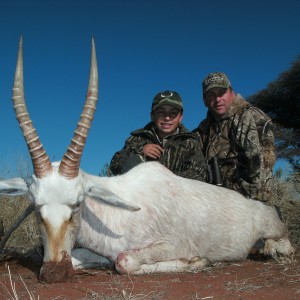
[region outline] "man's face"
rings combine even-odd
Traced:
[[[219,88],[214,88],[205,93],[204,98],[204,102],[207,107],[213,114],[219,118],[225,115],[228,111],[230,106],[233,101],[235,95],[234,94],[233,90],[229,89]]]
[[[182,120],[183,116],[182,112],[174,107],[170,105],[163,105],[159,107],[156,110],[151,113],[151,117],[156,126],[158,131],[158,135],[161,137],[164,137],[173,133],[177,128]]]

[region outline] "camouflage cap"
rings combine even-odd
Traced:
[[[231,84],[226,74],[219,72],[209,73],[208,75],[203,81],[202,83],[203,93],[204,94],[211,89],[214,88],[218,87],[223,88],[228,88],[232,85]]]
[[[162,105],[170,105],[180,110],[183,110],[183,105],[182,100],[180,96],[177,92],[173,91],[170,91],[166,90],[168,91],[161,92],[156,95],[153,100],[152,105],[152,111],[153,111]]]

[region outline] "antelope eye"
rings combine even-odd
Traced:
[[[42,205],[35,205],[35,211],[38,213],[40,213],[40,211],[42,207]]]
[[[75,203],[77,204],[71,205],[69,206],[72,211],[72,214],[77,213],[79,210],[80,206],[80,202]]]

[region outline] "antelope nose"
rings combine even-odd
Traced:
[[[74,276],[74,270],[72,264],[71,259],[69,256],[65,256],[60,262],[47,262],[43,263],[42,267],[41,267],[39,279],[44,282],[49,283],[69,282],[73,282]]]

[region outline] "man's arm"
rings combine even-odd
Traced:
[[[206,176],[207,178],[206,166],[203,155],[201,143],[198,140],[194,139],[189,139],[188,144],[188,151],[181,154],[185,156],[182,160],[182,163],[177,174],[178,175],[186,178],[193,179],[206,182]]]
[[[124,173],[130,169],[130,165],[131,163],[127,160],[132,159],[136,162],[133,165],[133,166],[137,164],[137,162],[135,158],[134,159],[134,155],[139,155],[141,158],[143,155],[143,150],[144,142],[142,138],[140,137],[134,136],[130,136],[125,142],[124,146],[120,151],[116,152],[112,158],[109,169],[110,169],[113,175],[119,175]],[[140,162],[142,161],[141,159]]]
[[[275,162],[274,136],[273,133],[272,124],[263,115],[252,115],[259,113],[259,111],[249,110],[243,117],[238,128],[239,136],[237,140],[241,149],[243,150],[240,158],[245,165],[243,175],[239,182],[241,188],[244,194],[251,198],[263,201],[270,200],[271,194],[272,168]]]

